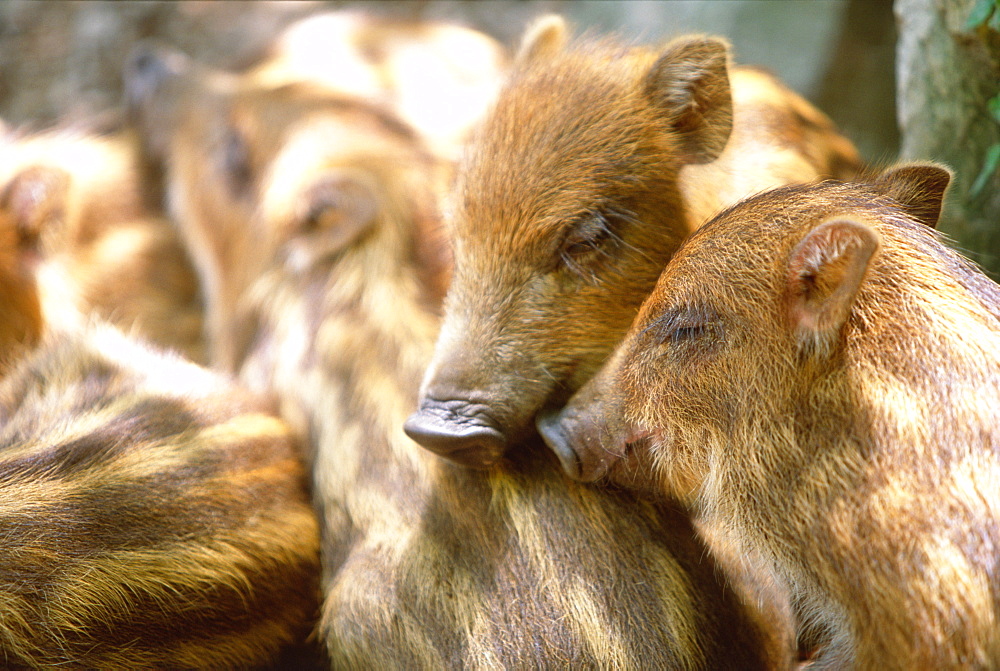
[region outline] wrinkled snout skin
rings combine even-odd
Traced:
[[[509,80],[466,152],[453,194],[450,222],[456,266],[446,303],[443,330],[423,385],[420,409],[406,424],[408,434],[429,449],[461,463],[488,467],[532,428],[536,414],[561,405],[596,372],[623,337],[663,269],[686,236],[710,216],[746,196],[782,184],[850,174],[859,165],[856,152],[823,115],[768,75],[729,66],[726,43],[711,37],[681,37],[658,50],[615,44],[612,40],[568,42],[563,22],[548,20],[527,34]]]
[[[686,233],[676,175],[682,165],[715,159],[730,133],[731,99],[726,71],[726,45],[715,39],[680,40],[662,53],[600,46],[608,51],[597,56],[584,49],[553,53],[559,34],[542,37],[522,50],[522,61],[472,144],[456,185],[451,229],[457,267],[446,301],[442,331],[424,381],[420,407],[405,425],[408,434],[427,448],[460,463],[486,468],[533,429],[535,415],[545,407],[558,407],[593,374],[624,333],[665,264]],[[702,110],[697,120],[684,116],[692,109]]]
[[[531,429],[536,411],[548,403],[565,401],[571,381],[557,379],[555,371],[564,370],[572,378],[573,367],[563,364],[564,357],[577,354],[572,350],[555,353],[563,356],[541,360],[532,353],[546,353],[548,336],[506,332],[497,324],[497,314],[493,319],[483,316],[467,320],[453,319],[445,325],[434,358],[425,377],[419,411],[412,416],[405,425],[406,432],[425,447],[460,464],[476,468],[487,468],[502,458],[507,446],[523,438]]]
[[[661,495],[665,487],[675,499],[692,502],[700,481],[690,470],[681,468],[680,460],[669,459],[671,480],[667,481],[659,476],[653,462],[657,452],[654,448],[655,435],[639,423],[632,420],[626,412],[628,401],[618,380],[622,373],[622,362],[628,349],[624,342],[596,374],[559,410],[539,413],[535,426],[545,442],[558,459],[565,475],[580,482],[609,482],[653,496]]]

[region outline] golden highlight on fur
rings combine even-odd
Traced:
[[[203,361],[201,306],[196,277],[174,227],[154,205],[148,203],[135,139],[126,133],[103,135],[81,129],[63,128],[30,134],[9,130],[3,146],[4,163],[0,168],[0,227],[31,275],[36,277],[46,307],[45,321],[60,321],[64,313],[93,313],[133,335],[181,353],[195,361]]]
[[[297,446],[285,424],[264,411],[260,402],[221,378],[183,360],[138,345],[107,325],[93,325],[70,331],[49,329],[35,351],[23,356],[0,385],[0,664],[5,668],[197,669],[244,668],[269,663],[284,646],[304,640],[317,605],[318,539],[316,520],[306,495],[306,475]]]
[[[598,491],[566,479],[536,445],[505,468],[473,473],[433,456],[403,435],[402,422],[415,406],[419,385],[437,334],[439,307],[450,265],[439,216],[442,175],[449,172],[424,149],[418,136],[372,103],[299,86],[214,89],[211,81],[192,75],[175,85],[232,113],[222,123],[193,103],[175,128],[167,166],[172,193],[200,270],[211,269],[209,308],[228,302],[227,317],[216,320],[217,353],[253,389],[270,393],[312,448],[313,490],[321,519],[324,603],[319,629],[334,668],[660,668],[677,669],[781,667],[785,651],[768,647],[763,629],[725,584],[685,516],[671,505],[641,503],[629,494]],[[238,246],[247,256],[227,256]]]
[[[896,167],[864,184],[827,183],[780,188],[738,204],[696,232],[670,263],[614,360],[563,413],[562,430],[583,464],[603,463],[617,480],[622,472],[672,488],[679,465],[695,479],[691,499],[741,547],[760,556],[791,590],[806,626],[821,645],[815,662],[820,668],[985,669],[1000,666],[1000,569],[995,548],[1000,540],[1000,358],[1000,288],[970,263],[942,243],[933,231],[950,174],[936,165]],[[643,471],[627,463],[644,453],[653,460]],[[593,457],[606,446],[617,458]]]
[[[571,39],[563,20],[550,16],[528,31],[507,82],[469,147],[459,172],[449,229],[455,242],[456,269],[446,302],[444,324],[423,387],[421,412],[410,421],[411,435],[430,449],[469,466],[493,464],[530,429],[538,410],[559,405],[593,374],[620,339],[672,253],[692,229],[737,200],[773,186],[853,174],[860,166],[856,150],[819,111],[763,71],[730,65],[726,41],[708,36],[682,36],[660,48],[634,46],[611,37]],[[481,428],[479,442],[467,437],[472,420]]]

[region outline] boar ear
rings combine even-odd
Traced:
[[[529,63],[541,57],[556,53],[564,47],[568,38],[568,29],[564,19],[557,15],[545,15],[534,21],[525,32],[516,59],[518,63]]]
[[[888,169],[875,179],[874,184],[878,189],[898,202],[908,214],[932,228],[936,227],[941,213],[945,193],[952,179],[951,170],[939,165],[930,163],[916,163],[903,165]]]
[[[786,292],[789,321],[800,347],[811,346],[822,351],[828,350],[835,340],[851,311],[858,291],[873,258],[880,247],[880,235],[869,226],[849,218],[835,218],[826,221],[810,231],[792,251],[788,264],[786,278]]]
[[[645,84],[646,93],[666,116],[677,133],[687,162],[702,163],[714,160],[723,151],[732,129],[732,99],[727,65],[729,45],[717,38],[689,37],[673,41],[668,45],[647,74]]]
[[[54,224],[59,225],[64,217],[67,204],[70,177],[63,169],[46,166],[33,166],[23,170],[14,177],[0,195],[0,209],[7,213],[16,227],[20,244],[37,246],[44,230]]]
[[[378,208],[377,195],[362,174],[334,172],[325,176],[308,191],[303,215],[301,221],[303,232],[322,234],[326,249],[339,250],[345,248],[371,227],[375,220]]]

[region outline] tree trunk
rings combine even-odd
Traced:
[[[1000,171],[993,172],[977,195],[969,191],[982,171],[990,148],[1000,142],[1000,122],[990,114],[987,104],[1000,90],[1000,35],[988,25],[967,26],[977,0],[896,0],[894,8],[898,23],[899,38],[897,50],[897,102],[901,141],[900,158],[906,160],[936,160],[955,170],[955,180],[949,193],[945,217],[940,227],[963,250],[996,278],[1000,278]]]

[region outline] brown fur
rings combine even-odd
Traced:
[[[460,172],[451,222],[457,269],[448,295],[441,337],[425,380],[421,411],[408,425],[411,435],[431,449],[468,465],[488,466],[525,434],[538,410],[561,402],[591,376],[621,337],[664,266],[687,233],[724,206],[767,187],[834,174],[857,167],[857,153],[824,116],[771,77],[759,71],[728,67],[727,45],[715,38],[683,37],[659,50],[628,46],[612,39],[568,41],[562,21],[551,17],[531,31],[499,99],[478,132]],[[478,426],[481,443],[467,437]],[[466,437],[449,441],[449,431]]]
[[[350,172],[326,169],[323,147],[357,147],[370,140],[375,152],[385,143],[384,137],[414,137],[414,132],[391,115],[358,100],[305,83],[287,84],[275,88],[259,85],[253,77],[240,78],[205,70],[176,53],[163,50],[146,53],[146,72],[135,67],[130,76],[141,83],[157,66],[149,64],[149,58],[172,64],[170,73],[153,80],[145,98],[134,100],[135,112],[153,158],[166,164],[167,199],[196,267],[206,294],[206,332],[212,365],[233,371],[238,336],[232,332],[234,310],[252,280],[260,274],[286,240],[302,226],[333,227],[324,217],[338,217],[343,193],[338,182],[352,179]],[[446,172],[427,155],[425,168],[444,180]]]
[[[671,261],[614,359],[563,412],[559,443],[576,452],[584,479],[609,471],[619,479],[651,478],[669,491],[681,480],[691,499],[741,546],[755,552],[791,587],[801,609],[827,641],[815,665],[822,668],[996,668],[1000,663],[1000,559],[1000,488],[1000,287],[942,243],[927,224],[936,223],[949,173],[936,165],[895,168],[869,184],[830,183],[778,189],[737,205],[695,233]]]
[[[16,229],[6,224],[0,216],[0,378],[4,375],[9,367],[24,351],[37,343],[43,328],[42,310],[38,295],[38,289],[31,262],[23,252],[20,237]]]
[[[76,130],[55,130],[31,135],[12,136],[4,150],[5,163],[0,169],[0,228],[13,233],[21,257],[37,269],[44,304],[50,305],[46,320],[60,320],[63,312],[93,312],[123,329],[160,346],[178,350],[194,360],[202,359],[200,300],[194,272],[171,224],[146,206],[133,141],[125,135],[99,136]]]
[[[410,441],[401,431],[402,421],[415,405],[418,385],[438,331],[436,313],[448,267],[438,227],[438,168],[414,136],[376,107],[300,87],[244,90],[237,86],[227,94],[215,91],[215,104],[243,124],[246,154],[252,158],[242,201],[223,188],[229,176],[194,167],[225,165],[226,144],[198,141],[216,122],[189,105],[192,116],[176,130],[197,140],[175,139],[171,159],[174,199],[206,212],[211,201],[216,217],[193,216],[184,222],[192,244],[212,239],[215,250],[236,247],[252,252],[240,268],[218,261],[215,288],[234,287],[231,354],[243,380],[272,394],[314,447],[314,491],[323,520],[324,606],[320,629],[335,668],[766,668],[782,665],[784,651],[768,648],[732,592],[722,584],[686,518],[669,504],[638,504],[630,495],[597,491],[566,479],[537,450],[510,468],[477,474],[444,462]],[[317,225],[309,213],[318,208],[325,224]],[[191,93],[207,82],[195,80],[186,84]]]
[[[0,661],[5,668],[195,669],[246,668],[272,661],[282,646],[303,640],[317,605],[318,529],[307,496],[301,458],[285,424],[263,410],[260,403],[221,378],[176,357],[157,353],[134,343],[109,326],[96,325],[68,331],[49,329],[36,351],[24,356],[0,385]]]

